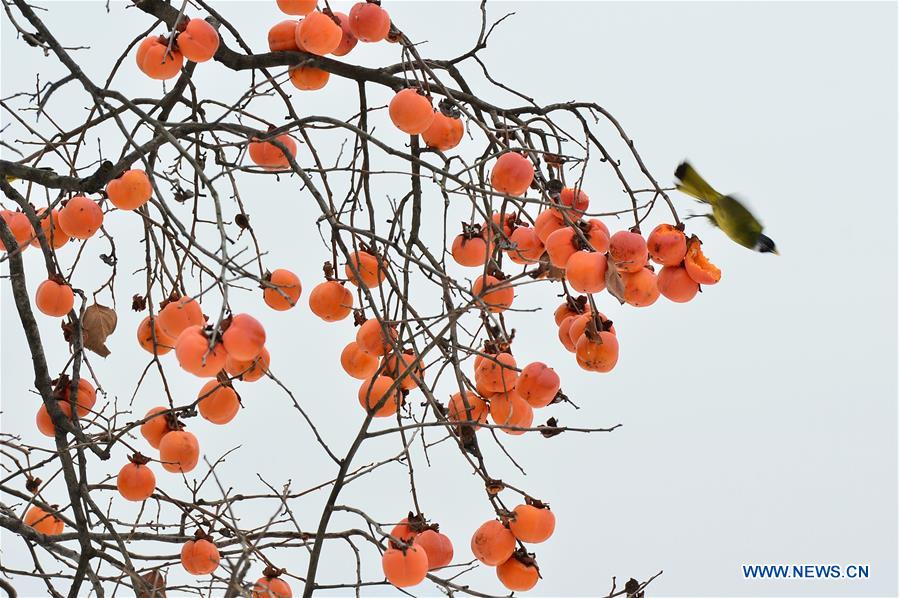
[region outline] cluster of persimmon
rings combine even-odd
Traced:
[[[540,578],[539,569],[533,554],[528,552],[524,544],[542,543],[550,538],[555,528],[555,516],[546,504],[526,496],[525,504],[517,505],[511,513],[503,513],[500,520],[495,519],[487,521],[474,532],[471,541],[471,551],[482,564],[495,567],[498,579],[508,589],[514,591],[526,591],[532,589]]]
[[[197,63],[209,61],[217,52],[220,42],[219,35],[215,27],[205,20],[185,18],[181,19],[170,37],[162,35],[150,35],[139,44],[136,54],[136,62],[139,69],[150,78],[157,80],[168,80],[178,75],[183,67],[185,59]]]
[[[417,585],[424,580],[429,572],[449,565],[452,561],[454,553],[453,545],[449,537],[440,532],[438,523],[428,523],[423,515],[410,514],[394,526],[389,535],[387,548],[382,555],[382,569],[387,580],[396,587],[403,588]]]

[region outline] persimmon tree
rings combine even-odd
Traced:
[[[147,30],[109,60],[104,80],[90,78],[37,8],[25,0],[4,0],[5,17],[18,33],[19,51],[41,52],[65,68],[63,78],[24,85],[2,100],[2,109],[22,134],[3,140],[1,241],[7,278],[3,298],[14,302],[33,366],[35,424],[47,440],[42,446],[25,443],[11,429],[31,422],[3,422],[0,525],[20,538],[15,550],[29,553],[34,572],[1,566],[0,586],[15,596],[16,579],[37,575],[50,595],[187,592],[211,595],[290,596],[330,590],[345,594],[388,583],[412,593],[485,596],[532,589],[541,577],[535,546],[551,550],[556,515],[539,480],[499,480],[483,449],[489,442],[518,465],[507,439],[549,444],[556,435],[608,432],[616,428],[561,424],[571,404],[553,367],[515,350],[515,321],[555,318],[559,340],[587,375],[613,372],[619,359],[632,359],[625,330],[615,330],[615,310],[649,307],[659,299],[686,302],[721,276],[680,220],[666,190],[649,171],[622,125],[597,102],[571,101],[542,105],[497,80],[480,57],[497,25],[484,4],[472,44],[455,58],[425,58],[415,38],[376,1],[356,3],[345,15],[316,0],[277,0],[285,19],[267,29],[229,21],[226,10],[203,1],[135,0],[127,17]],[[241,394],[264,384],[290,399],[299,434],[309,435],[333,468],[333,478],[314,487],[233,492],[216,474],[220,461],[204,453],[204,438],[240,425]],[[265,340],[296,331],[295,314],[308,309],[347,343],[333,358],[359,385],[358,396],[333,396],[335,418],[357,409],[359,426],[349,447],[332,447],[304,408],[304,400],[277,378],[278,365],[300,367],[300,355],[270,355]],[[247,201],[243,188],[258,177],[275,178],[278,191],[319,208],[318,220],[291,223],[295,234],[321,237],[319,255],[296,255],[296,263],[270,263],[252,215],[267,204]],[[163,390],[154,402],[114,402],[93,371],[98,356],[115,362],[105,342],[128,307],[142,315],[135,337],[147,360],[116,365],[140,384],[157,377]],[[414,482],[422,467],[441,467],[450,476],[477,476],[484,492],[465,498],[494,516],[473,518],[467,530],[445,530],[431,518]],[[409,486],[393,490],[412,507],[387,521],[341,500],[342,489],[362,476],[376,476],[389,463],[407,469]],[[310,114],[301,109],[304,93],[327,94],[335,77],[355,84],[355,109],[347,114]],[[324,545],[348,542],[357,558],[354,576],[338,584],[317,581]],[[208,97],[193,78],[213,60],[245,88],[229,99]],[[83,123],[71,129],[57,126],[55,95],[74,86],[85,103]],[[135,97],[116,83],[126,68],[160,81],[155,97]],[[593,171],[607,173],[621,190],[621,196],[592,201],[581,183]],[[392,44],[396,61],[373,68],[356,64],[371,44]],[[392,458],[363,464],[366,444],[387,437],[397,448]],[[497,586],[472,588],[464,575],[476,566],[496,567]],[[112,500],[144,503],[137,521],[120,521],[106,506]],[[106,217],[117,210],[140,224],[142,236],[121,235]],[[238,518],[236,507],[278,504],[269,520]],[[144,267],[134,276],[116,268],[122,252],[141,252]],[[296,511],[296,500],[314,491],[328,495],[320,512]],[[608,596],[640,596],[651,578],[611,587]],[[446,442],[457,448],[453,462],[433,463],[427,449]],[[534,303],[531,288],[548,284],[559,297],[551,306]],[[82,256],[89,245],[102,245],[103,278]],[[232,312],[235,293],[254,296],[254,313]],[[49,364],[45,348],[67,343],[69,361]],[[295,272],[312,261],[321,263],[321,277],[301,281]],[[363,577],[360,563],[380,559],[384,578]],[[93,474],[97,461],[122,467],[113,479]],[[41,335],[38,320],[59,319],[59,336]],[[168,381],[180,369],[197,378],[189,389]],[[334,528],[335,512],[357,519],[353,528]],[[661,212],[669,222],[645,232],[647,217]],[[288,548],[305,556],[284,562]],[[386,180],[392,192],[375,191]],[[387,93],[387,106],[372,100]]]

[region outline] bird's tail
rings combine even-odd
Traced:
[[[677,180],[676,188],[702,202],[713,204],[722,196],[707,183],[689,163],[685,161],[680,164],[675,171],[675,176]]]

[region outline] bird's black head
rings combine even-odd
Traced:
[[[764,253],[771,253],[775,255],[779,255],[778,251],[773,240],[765,235],[764,234],[760,234],[757,242],[754,249],[759,252]]]

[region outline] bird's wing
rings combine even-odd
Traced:
[[[685,161],[680,164],[675,171],[675,176],[677,180],[677,189],[691,196],[700,201],[712,204],[716,203],[721,196],[718,192],[707,183],[689,163]]]
[[[718,225],[731,239],[741,245],[751,248],[755,245],[762,230],[762,225],[746,207],[738,200],[731,196],[722,196],[712,208]]]

